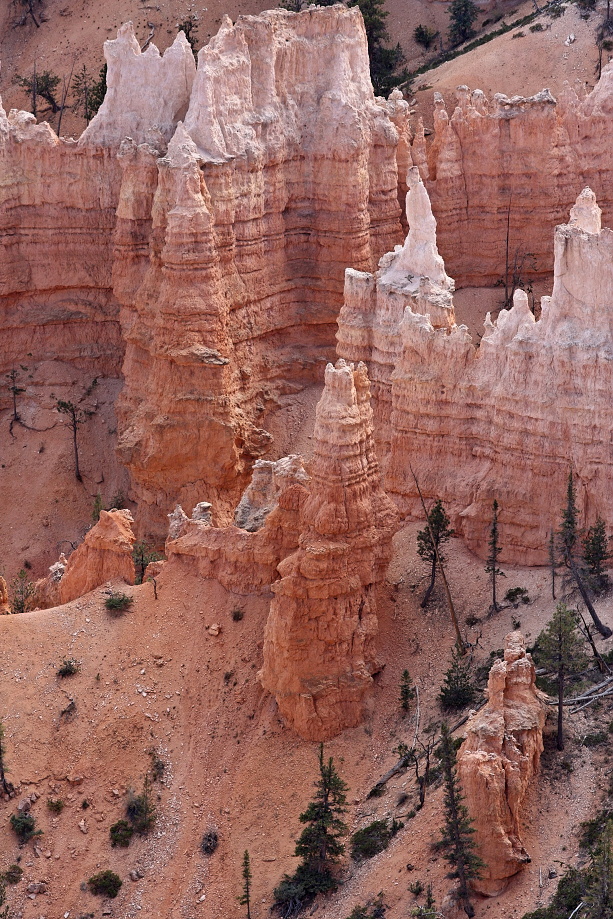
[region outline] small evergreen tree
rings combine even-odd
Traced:
[[[92,118],[97,113],[105,97],[107,86],[106,82],[107,70],[107,65],[105,62],[99,73],[98,80],[92,83],[89,94],[89,104]]]
[[[492,507],[492,522],[490,528],[490,534],[488,542],[489,550],[485,571],[491,575],[492,595],[492,599],[491,612],[496,612],[501,609],[497,602],[496,591],[496,577],[505,576],[503,571],[498,568],[497,564],[501,549],[499,542],[498,515],[499,506],[497,500],[494,500]]]
[[[399,43],[392,47],[386,46],[390,39],[386,24],[386,20],[389,14],[385,7],[384,0],[349,0],[348,7],[358,6],[363,16],[368,45],[368,49],[370,64],[371,78],[375,95],[387,96],[394,87],[407,80],[409,74],[404,66],[405,58],[401,47]]]
[[[552,600],[556,600],[555,587],[556,559],[554,534],[552,529],[550,536],[548,547],[549,564],[550,566],[551,580]]]
[[[587,919],[613,919],[613,820],[608,820],[593,856],[592,864],[588,875],[585,892],[583,898],[586,911],[582,915]]]
[[[98,108],[96,94],[94,90],[95,82],[93,77],[89,72],[84,63],[73,78],[71,87],[74,98],[72,109],[76,114],[81,114],[88,124],[96,113]]]
[[[435,582],[438,562],[437,557],[444,563],[445,559],[441,548],[455,533],[441,501],[438,499],[428,514],[428,526],[417,533],[417,551],[419,556],[431,566],[430,583],[420,606],[424,609],[430,598]]]
[[[162,560],[163,556],[155,550],[153,546],[143,541],[138,541],[133,545],[132,555],[136,570],[136,584],[142,584],[145,571],[149,563]]]
[[[28,612],[31,608],[36,588],[29,578],[25,570],[21,569],[18,574],[11,584],[11,610],[13,614],[20,614]]]
[[[92,521],[94,524],[98,522],[100,518],[101,511],[103,510],[103,504],[102,497],[100,492],[98,492],[94,500],[94,504],[92,512]]]
[[[296,844],[295,855],[301,857],[302,861],[293,875],[285,875],[274,892],[275,902],[273,907],[285,918],[296,915],[320,893],[328,892],[336,888],[337,883],[332,870],[345,850],[341,838],[347,834],[347,828],[340,818],[346,810],[346,798],[347,784],[338,776],[331,757],[325,762],[323,744],[320,744],[319,767],[320,777],[315,785],[316,791],[314,799],[300,816],[300,821],[306,825]]]
[[[32,99],[34,108],[33,115],[37,115],[36,106],[38,96],[46,101],[54,114],[58,112],[60,108],[56,95],[57,88],[61,82],[60,77],[46,70],[39,73],[34,70],[32,76],[24,77],[17,75],[14,78],[14,82],[24,90]]]
[[[429,50],[439,33],[435,30],[421,24],[420,24],[414,29],[413,38],[416,43],[419,44],[427,50]]]
[[[583,540],[583,558],[585,562],[592,587],[597,591],[604,591],[608,586],[608,578],[603,565],[611,556],[604,520],[598,515],[596,522],[588,531]]]
[[[470,661],[462,657],[456,645],[452,652],[452,662],[446,673],[438,698],[443,709],[452,710],[463,708],[473,703],[476,699],[477,691],[472,679],[470,668]]]
[[[445,723],[441,727],[441,737],[440,752],[445,792],[444,796],[445,822],[440,842],[437,847],[444,853],[444,858],[453,866],[449,876],[458,880],[458,898],[467,916],[474,917],[474,909],[470,900],[469,884],[470,880],[479,878],[485,865],[481,858],[476,853],[476,844],[473,837],[475,831],[464,802],[455,766],[455,747],[448,727]]]
[[[478,15],[478,9],[473,0],[453,0],[449,7],[450,23],[448,34],[451,44],[455,46],[465,41],[474,36],[475,32],[473,25]]]
[[[250,867],[250,859],[248,850],[245,850],[242,865],[243,891],[238,900],[240,904],[246,906],[246,913],[247,919],[251,919],[250,906],[250,897],[252,873]]]
[[[595,625],[602,637],[607,638],[613,636],[613,631],[602,623],[596,612],[587,590],[576,554],[578,542],[581,534],[578,521],[579,517],[576,501],[576,492],[572,470],[570,470],[568,479],[566,504],[562,512],[562,522],[558,537],[560,552],[563,563],[570,573],[577,587]]]
[[[534,656],[539,666],[552,670],[556,673],[558,696],[558,712],[557,747],[561,752],[564,748],[563,715],[563,707],[565,683],[567,676],[584,668],[586,664],[583,636],[578,632],[576,614],[563,603],[558,603],[555,613],[547,627],[538,637],[534,650]]]
[[[400,687],[400,703],[402,708],[405,713],[408,713],[411,701],[415,698],[415,688],[413,687],[411,678],[408,670],[406,669],[402,672]]]
[[[198,36],[197,35],[199,24],[197,19],[194,14],[190,14],[181,22],[178,25],[179,30],[184,32],[186,38],[191,48],[195,60],[197,65],[198,54],[197,47]]]
[[[13,412],[11,421],[12,423],[21,421],[17,406],[17,396],[25,392],[26,391],[24,387],[19,386],[18,381],[19,374],[16,368],[13,367],[6,375],[9,391],[11,393],[13,408]],[[27,367],[20,365],[23,371],[27,370]]]
[[[77,434],[78,427],[82,424],[91,416],[92,412],[82,409],[71,401],[56,400],[56,410],[60,413],[68,416],[68,425],[72,433],[73,450],[75,469],[75,476],[79,483],[83,481],[79,465],[79,456]]]

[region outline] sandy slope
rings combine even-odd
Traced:
[[[150,584],[128,589],[135,599],[133,610],[116,620],[103,609],[104,588],[62,608],[0,619],[0,672],[2,676],[2,715],[7,735],[7,759],[20,796],[36,791],[41,797],[31,809],[43,831],[37,859],[32,841],[20,853],[7,824],[16,803],[0,801],[1,867],[20,857],[26,880],[11,890],[12,903],[24,919],[100,913],[100,902],[80,886],[96,869],[112,868],[125,883],[112,908],[112,916],[226,919],[244,914],[234,899],[240,888],[240,861],[245,847],[250,850],[254,872],[254,919],[267,916],[271,890],[292,864],[293,840],[301,829],[297,817],[309,799],[316,770],[317,745],[300,741],[277,717],[275,702],[257,684],[268,598],[230,596],[217,584],[192,577],[184,571],[167,572],[160,577],[157,603]],[[402,719],[397,702],[400,673],[408,666],[422,698],[422,725],[440,714],[435,700],[453,641],[441,596],[426,614],[417,606],[424,586],[424,566],[415,556],[415,524],[397,534],[389,584],[383,591],[379,651],[384,668],[377,680],[368,721],[326,745],[350,787],[347,821],[354,829],[384,815],[404,815],[416,802],[411,774],[395,777],[383,798],[366,800],[369,789],[395,761],[394,746],[413,737],[413,718]],[[572,828],[588,814],[603,775],[593,753],[570,743],[568,753],[574,767],[551,787],[547,770],[532,795],[526,824],[532,863],[501,898],[478,902],[477,916],[516,917],[554,890],[550,882],[539,888],[538,878],[560,862],[573,862]],[[441,823],[442,792],[433,789],[424,808],[395,839],[387,851],[363,866],[344,864],[345,884],[317,913],[329,919],[344,919],[354,906],[383,889],[389,906],[388,919],[404,919],[413,901],[407,885],[417,879],[432,881],[439,904],[449,886],[443,862],[432,855],[429,846]],[[526,585],[535,601],[517,613],[509,609],[470,631],[476,663],[483,662],[491,649],[499,648],[515,614],[532,640],[550,613],[549,584],[545,571],[508,571],[505,586]],[[153,833],[124,850],[110,848],[108,827],[122,816],[128,788],[140,790],[153,748],[167,764],[162,784],[154,786],[160,816]],[[484,615],[489,600],[483,564],[457,544],[452,547],[449,575],[462,621],[470,613]],[[204,830],[216,827],[221,842],[215,855],[205,858],[198,847]],[[80,674],[63,680],[55,675],[63,657],[80,661]],[[29,900],[25,883],[47,879],[49,892]],[[52,817],[45,805],[48,796],[61,797],[67,805],[60,817]],[[604,619],[613,621],[613,604],[609,601],[600,609]],[[128,875],[134,868],[143,868],[144,878],[133,883]],[[234,622],[230,613],[239,605],[244,611],[243,621]],[[223,626],[219,637],[206,632],[214,621]],[[72,699],[77,707],[73,715],[60,715]],[[395,805],[402,791],[411,797],[399,808]],[[599,718],[610,720],[608,709]]]

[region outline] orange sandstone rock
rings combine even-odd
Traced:
[[[0,575],[0,615],[10,614],[11,610],[10,610],[7,585],[5,579]]]
[[[507,224],[509,214],[509,248],[511,264],[516,252],[532,255],[535,263],[530,275],[549,276],[552,266],[550,239],[555,225],[563,222],[579,188],[589,185],[595,192],[603,208],[606,225],[613,226],[613,191],[610,150],[613,137],[613,64],[606,65],[594,90],[582,99],[570,88],[556,99],[546,89],[529,98],[506,96],[498,92],[490,101],[479,89],[471,93],[467,86],[458,87],[455,106],[447,112],[443,98],[435,93],[434,138],[426,153],[418,130],[412,148],[413,162],[418,164],[428,188],[439,227],[439,247],[449,269],[460,287],[471,285],[491,285],[504,278]]]
[[[132,516],[128,510],[101,511],[99,520],[87,534],[84,541],[70,556],[58,587],[59,603],[65,603],[84,595],[109,580],[123,579],[127,584],[133,584],[135,579],[135,570],[132,555],[132,546],[135,540],[132,528]]]
[[[479,853],[486,865],[480,880],[471,882],[478,893],[493,896],[505,889],[509,879],[531,860],[521,841],[521,807],[527,790],[537,773],[543,748],[542,733],[546,717],[546,707],[543,694],[536,689],[534,664],[525,650],[525,640],[519,631],[506,635],[504,660],[495,662],[490,672],[488,684],[488,701],[485,707],[469,720],[466,730],[467,736],[458,753],[457,768],[469,812],[474,824]]]
[[[324,740],[361,721],[366,696],[376,664],[374,642],[377,629],[376,592],[389,560],[391,539],[397,525],[397,512],[381,488],[372,435],[372,418],[368,380],[364,364],[355,369],[342,361],[326,367],[324,392],[317,408],[308,497],[301,508],[299,544],[297,550],[278,565],[281,579],[272,584],[274,595],[265,632],[264,664],[259,676],[263,686],[275,695],[281,712],[302,738]]]
[[[448,326],[416,309],[413,295],[383,285],[380,278],[347,276],[346,302],[339,320],[339,353],[369,361],[378,386],[374,388],[376,429],[386,471],[385,486],[406,512],[422,513],[408,465],[410,460],[426,497],[442,499],[454,516],[454,523],[474,551],[485,552],[494,498],[498,501],[504,558],[522,563],[545,563],[548,533],[557,526],[569,467],[574,471],[582,517],[589,524],[599,513],[613,526],[613,475],[608,446],[601,434],[613,424],[609,394],[613,386],[611,305],[613,301],[613,231],[600,229],[600,212],[592,192],[586,188],[573,209],[570,224],[556,228],[553,296],[543,298],[541,319],[536,322],[524,291],[517,290],[511,310],[502,310],[495,325],[488,315],[483,336],[477,349],[466,328],[451,321]]]

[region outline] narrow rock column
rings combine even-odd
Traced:
[[[372,439],[372,424],[366,368],[339,361],[335,367],[328,363],[325,374],[325,388],[316,413],[314,455],[310,472],[309,495],[302,510],[299,549],[278,565],[281,580],[271,585],[274,595],[265,634],[264,665],[259,675],[262,685],[276,696],[281,713],[303,738],[322,741],[361,721],[365,700],[376,667],[374,641],[377,630],[376,587],[386,568],[391,540],[397,526],[397,511],[381,489]]]

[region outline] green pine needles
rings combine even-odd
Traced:
[[[452,662],[446,673],[438,698],[442,708],[448,710],[454,710],[461,709],[475,702],[477,695],[477,691],[472,678],[470,661],[462,656],[457,644],[452,651]]]
[[[445,825],[442,829],[442,837],[437,846],[451,866],[449,877],[457,879],[458,883],[457,892],[458,899],[467,916],[474,917],[474,908],[470,900],[469,881],[480,877],[485,864],[476,853],[476,844],[473,838],[475,831],[464,803],[455,765],[456,757],[453,740],[447,724],[442,724],[441,731],[440,753],[444,784]]]
[[[340,817],[346,812],[346,796],[347,786],[335,769],[332,757],[324,760],[324,747],[321,743],[319,753],[319,778],[315,785],[316,790],[314,798],[299,818],[305,826],[296,844],[295,855],[301,857],[302,861],[293,875],[285,875],[274,893],[275,901],[273,907],[284,919],[295,916],[311,903],[319,893],[326,893],[335,889],[338,883],[332,870],[344,853],[345,847],[341,840],[348,832],[347,827]]]

